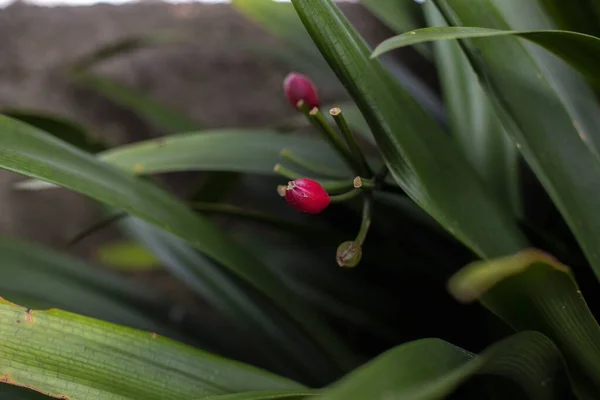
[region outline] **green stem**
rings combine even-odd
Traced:
[[[366,195],[364,200],[363,207],[363,211],[360,229],[356,237],[355,242],[362,246],[365,240],[371,224],[372,202],[372,196]]]
[[[358,174],[360,174],[360,166],[353,157],[351,153],[341,138],[336,133],[333,128],[329,125],[322,114],[317,107],[315,107],[309,110],[307,105],[302,100],[298,102],[298,107],[308,119],[311,123],[322,135],[334,150],[338,152],[342,158],[350,168]]]
[[[341,203],[356,197],[360,195],[363,191],[359,189],[354,189],[352,190],[347,192],[339,195],[336,195],[330,196],[331,203]]]
[[[372,177],[373,175],[372,171],[364,154],[360,148],[340,108],[335,107],[330,110],[330,114],[336,123],[346,142],[354,160],[358,160],[360,167],[360,172],[363,176]]]
[[[121,211],[116,211],[106,216],[90,225],[86,227],[76,234],[69,239],[65,245],[65,249],[76,244],[82,240],[120,220],[128,216],[128,213]]]
[[[305,176],[297,172],[291,170],[287,168],[280,164],[276,164],[273,169],[274,172],[288,179],[293,180],[304,178]]]
[[[333,170],[329,167],[325,165],[313,162],[300,156],[295,154],[289,149],[284,149],[279,153],[282,159],[289,161],[309,172],[319,176],[335,177],[339,177],[339,173]]]

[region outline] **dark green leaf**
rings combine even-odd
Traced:
[[[78,72],[92,67],[99,63],[115,57],[146,48],[167,45],[184,43],[190,41],[192,38],[179,32],[156,31],[149,34],[126,38],[102,47],[95,51],[84,56],[72,63],[71,68],[73,71]]]
[[[596,63],[600,56],[600,39],[590,35],[575,32],[554,30],[524,31],[516,31],[484,28],[480,27],[453,26],[449,27],[432,27],[414,30],[388,39],[380,44],[373,52],[373,58],[387,52],[405,46],[439,40],[498,37],[499,36],[517,36],[531,41],[547,49],[563,59],[590,79],[598,82]]]
[[[291,400],[302,399],[314,396],[318,393],[317,391],[305,390],[288,390],[286,391],[269,391],[255,392],[241,393],[217,396],[207,398],[204,400],[282,400],[286,399]]]
[[[361,0],[361,3],[390,28],[398,34],[417,29],[423,27],[424,21],[420,5],[416,1],[410,0]],[[420,53],[429,59],[432,59],[432,52],[430,47],[426,46],[416,46]]]
[[[136,173],[158,173],[191,170],[214,171],[229,171],[272,175],[275,164],[281,161],[279,154],[284,149],[289,149],[298,155],[318,163],[323,163],[344,177],[352,176],[351,172],[329,147],[321,140],[261,130],[219,130],[195,133],[172,135],[168,137],[145,141],[119,147],[102,153],[100,159]]]
[[[90,134],[87,128],[71,120],[57,116],[35,111],[31,111],[19,109],[5,109],[0,111],[0,114],[2,114],[29,124],[41,130],[43,130],[72,145],[91,153],[97,153],[108,148],[107,144],[103,143],[102,140],[95,136]]]
[[[250,251],[240,246],[214,224],[198,215],[168,194],[147,182],[99,160],[30,126],[5,117],[0,117],[0,167],[32,177],[58,184],[91,197],[101,202],[124,211],[185,240],[193,246],[225,267],[267,296],[279,307],[286,311],[338,364],[347,365],[350,355],[327,326],[310,310],[292,296],[277,277],[270,272]]]
[[[599,135],[593,129],[600,126],[596,113],[587,117],[580,110],[582,106],[590,110],[598,110],[595,103],[582,103],[581,99],[588,99],[587,87],[581,87],[564,71],[550,60],[537,54],[521,40],[514,37],[505,36],[477,41],[477,51],[469,46],[464,46],[471,62],[490,98],[497,114],[529,164],[562,214],[584,251],[596,273],[600,277],[600,254],[597,250],[600,236],[600,215],[596,212],[600,199],[600,165],[597,150]],[[479,24],[504,31],[508,29],[507,23],[502,17],[501,9],[507,5],[495,6],[492,1],[479,2],[475,8],[468,0],[438,0],[438,4],[445,15],[453,15],[452,24],[468,25]],[[525,4],[518,10],[532,21],[537,12]],[[566,82],[582,89],[579,99]]]
[[[160,307],[160,299],[153,293],[117,277],[72,258],[32,244],[5,237],[0,237],[0,267],[2,278],[0,282],[0,294],[13,300],[30,299],[36,304],[26,303],[29,307],[37,306],[66,308],[71,311],[138,328],[155,330],[162,326],[153,317],[158,318],[160,312],[167,312]]]
[[[525,246],[525,239],[498,201],[490,196],[480,182],[479,178],[450,137],[446,135],[406,91],[395,85],[387,73],[377,61],[369,59],[370,51],[333,2],[328,0],[315,3],[298,0],[292,1],[309,32],[334,71],[347,88],[368,122],[386,162],[397,182],[412,199],[434,217],[438,222],[479,255],[491,256],[510,253]]]
[[[323,379],[332,372],[323,367],[323,355],[316,350],[312,344],[306,342],[296,327],[290,324],[289,318],[257,297],[257,293],[229,275],[218,265],[201,254],[177,237],[157,229],[138,219],[129,218],[119,224],[125,231],[158,257],[170,272],[226,316],[230,318],[233,323],[242,327],[255,335],[261,335],[267,340],[269,348],[263,348],[262,355],[273,368],[294,374],[293,365],[302,365],[303,371],[308,371],[309,379]],[[254,346],[261,346],[260,342],[253,341],[250,336],[247,341]],[[290,359],[296,363],[291,366]],[[319,378],[318,373],[323,374]]]
[[[385,353],[343,379],[318,398],[325,400],[365,400],[379,398],[422,400],[434,400],[447,398],[459,386],[475,374],[497,375],[508,379],[517,384],[528,399],[542,400],[547,399],[562,399],[565,393],[556,390],[561,381],[562,360],[556,346],[545,336],[536,332],[521,332],[492,346],[478,356],[439,339],[423,339],[399,346]]]
[[[5,301],[0,301],[0,367],[3,372],[3,381],[16,385],[25,386],[58,398],[131,399],[161,399],[204,398],[218,394],[263,390],[302,389],[301,385],[249,366],[225,360],[154,334],[115,325],[55,309],[44,311],[29,310]]]
[[[438,41],[434,45],[436,59],[451,131],[468,159],[497,199],[502,199],[505,206],[513,211],[514,216],[522,216],[519,186],[519,152],[504,130],[500,121],[496,116],[489,101],[467,59],[464,55],[458,43]],[[445,27],[446,23],[433,4],[429,2],[425,6],[427,16],[430,25]]]
[[[168,133],[184,132],[196,130],[200,127],[200,124],[177,112],[169,109],[163,105],[134,89],[119,83],[111,79],[87,72],[84,72],[73,75],[77,82],[97,92],[116,104],[124,108],[133,112],[140,117],[148,121],[157,127],[162,129]]]
[[[583,399],[594,399],[600,389],[600,327],[588,307],[569,269],[553,258],[540,251],[534,250],[526,250],[515,255],[493,260],[473,263],[457,273],[449,282],[449,290],[459,301],[468,302],[480,299],[485,306],[517,330],[535,330],[543,333],[553,340],[561,351],[565,359],[575,386],[576,393]]]

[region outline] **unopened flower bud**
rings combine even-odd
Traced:
[[[337,251],[336,256],[336,260],[339,266],[347,268],[352,268],[358,265],[362,257],[362,248],[357,242],[353,241],[346,241],[339,245]]]
[[[298,107],[299,100],[303,100],[309,109],[320,106],[320,103],[316,89],[312,81],[304,75],[297,73],[289,73],[286,77],[283,84],[285,96],[294,108]]]
[[[330,197],[323,187],[317,182],[307,178],[303,178],[288,182],[286,189],[285,196],[286,201],[294,208],[299,211],[310,214],[317,214],[323,211],[330,203]]]

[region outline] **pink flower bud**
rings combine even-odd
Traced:
[[[299,101],[302,100],[305,102],[309,109],[320,106],[320,102],[313,82],[307,76],[297,73],[289,73],[285,79],[283,85],[285,94],[292,106],[296,108]]]
[[[289,204],[298,211],[310,214],[317,214],[323,211],[330,203],[330,197],[323,187],[318,182],[305,178],[303,178],[288,182],[285,194],[285,198],[288,204]]]

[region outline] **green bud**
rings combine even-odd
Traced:
[[[348,268],[352,268],[358,265],[361,259],[362,255],[362,250],[361,246],[357,243],[353,241],[346,241],[339,245],[337,249],[336,258],[337,263],[341,267]]]

